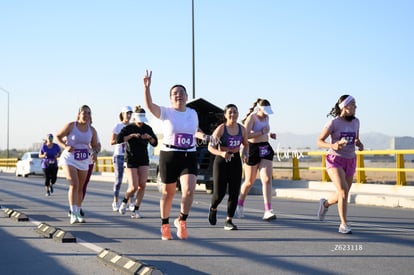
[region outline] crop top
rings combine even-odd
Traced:
[[[258,118],[257,115],[254,115],[254,122],[253,126],[251,130],[251,132],[258,132],[262,131],[265,127],[269,127],[269,117],[267,116],[263,121]]]
[[[240,148],[242,141],[242,132],[240,124],[238,124],[238,128],[239,130],[237,134],[238,135],[230,135],[227,130],[227,128],[228,127],[224,126],[224,130],[223,134],[220,139],[220,146],[230,148]]]

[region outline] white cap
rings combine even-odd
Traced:
[[[143,122],[148,122],[147,118],[146,117],[144,112],[140,113],[133,113],[132,117],[133,121],[140,122],[145,123]]]
[[[121,111],[122,113],[133,112],[133,111],[132,107],[128,106],[126,106],[122,108]]]
[[[271,107],[272,106],[260,106],[261,109],[266,115],[270,115],[274,113]]]

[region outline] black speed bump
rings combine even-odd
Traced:
[[[75,237],[69,232],[61,230],[63,229],[57,228],[56,227],[56,231],[53,235],[53,239],[58,242],[67,243],[72,243],[76,242],[76,237]]]
[[[56,228],[51,226],[51,225],[44,223],[42,223],[37,226],[36,231],[37,232],[41,235],[46,238],[52,238],[54,234],[55,234],[57,230]]]
[[[18,211],[14,211],[11,215],[10,218],[11,218],[17,221],[29,221],[29,219],[25,214]]]
[[[98,259],[99,259],[105,263],[111,265],[119,270],[124,273],[129,274],[152,275],[160,275],[165,274],[154,267],[148,265],[143,262],[136,260],[131,259],[111,250],[107,249],[103,249],[102,251],[97,254]]]

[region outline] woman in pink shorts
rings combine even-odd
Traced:
[[[329,114],[334,118],[326,123],[317,141],[317,145],[322,148],[327,148],[328,152],[326,158],[326,165],[328,174],[335,186],[337,191],[328,199],[321,198],[317,214],[320,221],[324,220],[328,207],[334,204],[338,204],[338,211],[341,224],[338,229],[338,233],[349,234],[353,233],[347,221],[347,203],[349,191],[351,187],[356,167],[356,162],[355,145],[359,150],[363,150],[363,145],[359,138],[359,128],[360,124],[358,118],[355,117],[356,105],[355,99],[349,95],[342,95]],[[329,135],[331,139],[330,143],[325,141]]]

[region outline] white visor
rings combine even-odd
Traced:
[[[122,108],[121,111],[122,113],[133,112],[132,107],[128,106],[126,106]]]
[[[148,122],[147,117],[146,119],[145,113],[133,113],[132,118],[134,121],[139,122]]]
[[[342,101],[339,105],[339,107],[341,110],[355,99],[353,97],[349,95],[349,96]]]
[[[271,107],[272,106],[260,106],[261,109],[266,115],[270,115],[274,113]]]

